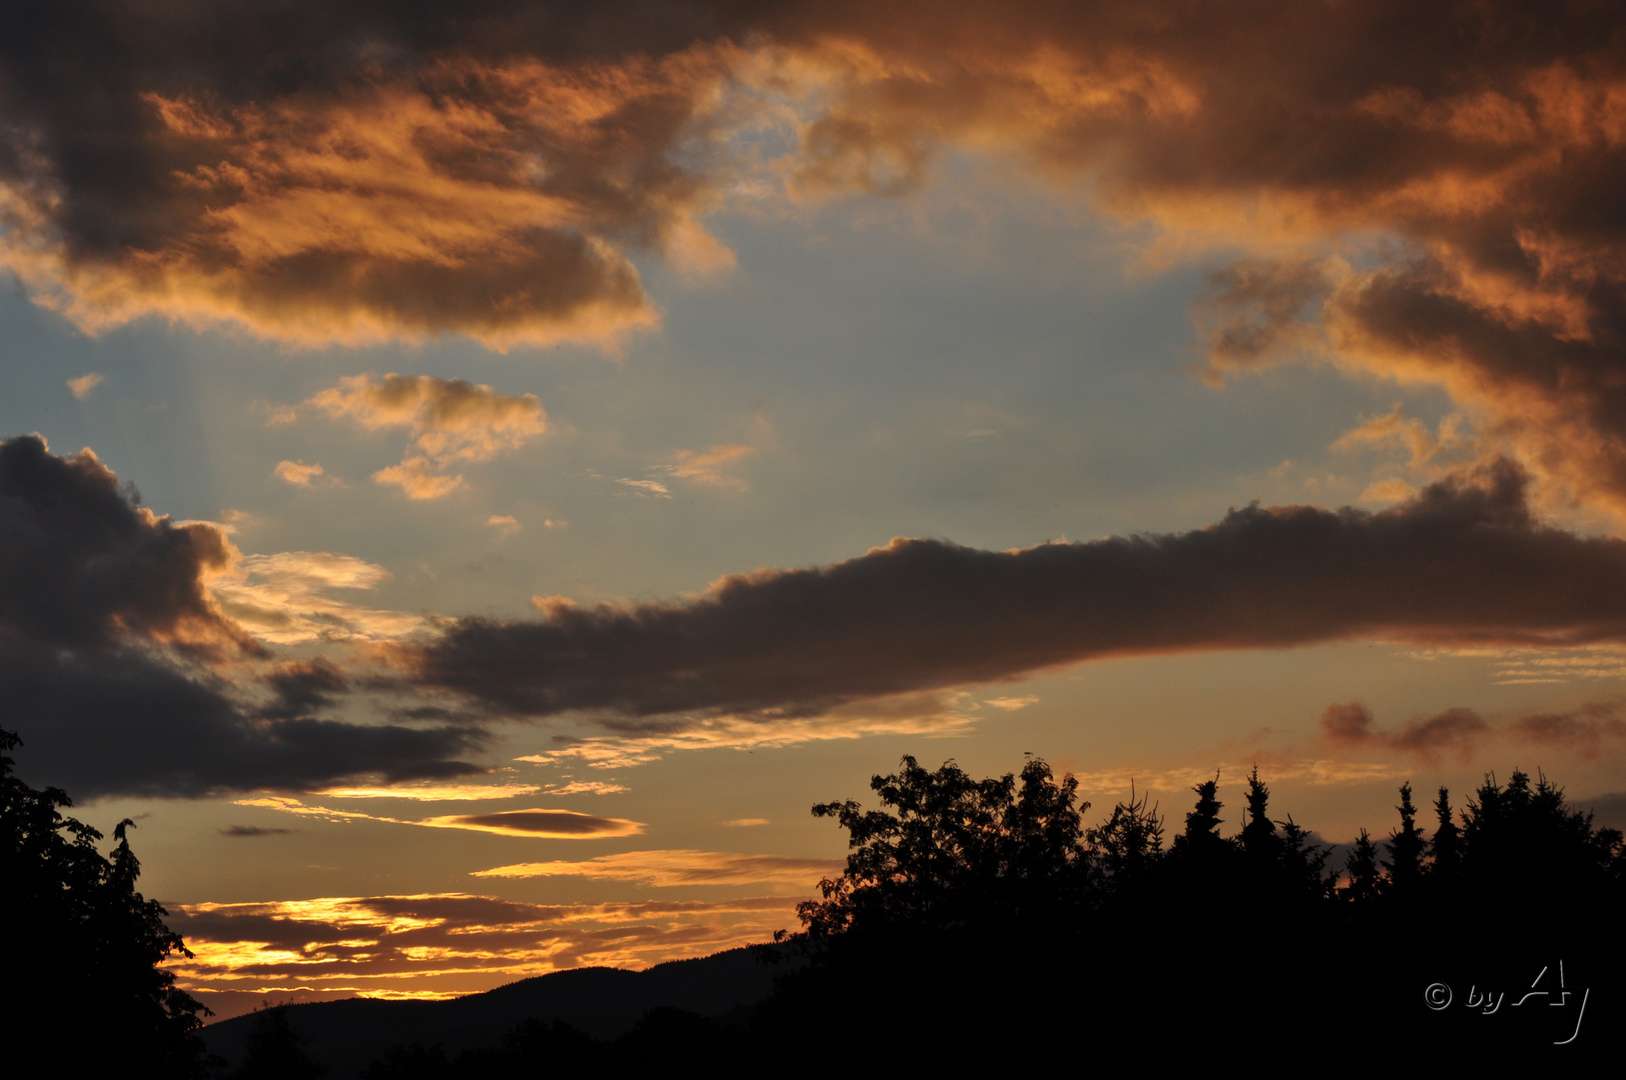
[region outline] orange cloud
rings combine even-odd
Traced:
[[[151,313],[199,324],[228,321],[281,340],[323,342],[466,333],[497,347],[567,338],[608,342],[656,321],[629,256],[651,250],[696,273],[729,266],[733,257],[700,224],[723,190],[780,180],[792,201],[858,192],[901,197],[921,190],[948,151],[993,156],[1088,199],[1101,214],[1152,227],[1147,264],[1223,250],[1239,256],[1198,306],[1213,380],[1308,356],[1390,379],[1444,387],[1480,429],[1545,482],[1626,516],[1626,266],[1615,209],[1626,137],[1626,70],[1615,47],[1626,18],[1614,5],[1530,7],[1503,0],[1307,5],[1288,0],[1236,5],[1176,4],[1155,18],[1139,3],[972,5],[688,5],[654,20],[613,0],[535,20],[524,5],[490,3],[474,21],[425,8],[376,19],[346,7],[276,24],[277,63],[265,59],[266,19],[247,12],[213,22],[207,51],[182,8],[112,3],[95,47],[46,21],[15,27],[0,50],[9,85],[0,181],[0,256],[36,297],[92,330]],[[769,125],[788,132],[796,146],[782,161],[760,161],[759,140],[730,138]],[[414,495],[444,494],[438,473],[401,464],[386,479]]]
[[[715,445],[704,451],[680,451],[674,463],[660,467],[662,471],[671,476],[710,486],[730,487],[743,490],[747,487],[746,481],[719,469],[754,452],[752,447],[736,444]]]
[[[0,213],[7,225],[3,259],[41,299],[92,331],[151,313],[195,324],[236,323],[264,336],[293,342],[369,341],[462,332],[497,347],[572,339],[608,343],[655,322],[627,249],[657,249],[700,271],[728,266],[732,256],[697,224],[707,184],[673,160],[689,139],[704,136],[700,119],[726,74],[727,45],[694,44],[666,54],[555,62],[526,55],[487,59],[455,51],[408,69],[313,49],[306,74],[324,67],[344,85],[236,97],[226,88],[233,71],[193,66],[193,78],[135,77],[129,95],[117,103],[127,139],[167,167],[103,182],[106,199],[165,208],[133,245],[106,247],[78,243],[68,203],[82,192],[38,155],[0,180]],[[153,48],[178,30],[153,25]],[[53,106],[43,104],[34,119],[49,126]],[[222,27],[227,38],[248,26]]]
[[[345,377],[337,385],[316,394],[305,403],[333,418],[349,418],[369,430],[397,427],[409,427],[412,440],[404,461],[373,474],[376,482],[400,487],[412,499],[434,499],[465,485],[461,475],[446,475],[445,471],[460,463],[481,462],[517,448],[547,431],[546,414],[535,394],[503,395],[486,385],[429,376],[403,376],[391,373],[377,379],[368,375]]]
[[[407,636],[425,628],[423,615],[372,609],[331,597],[331,590],[374,590],[392,576],[382,567],[351,556],[322,552],[284,552],[275,554],[239,556],[229,568],[211,577],[209,588],[220,609],[244,629],[263,641],[284,645],[329,640],[389,640]]]
[[[751,897],[711,901],[671,900],[549,905],[517,902],[465,893],[407,896],[337,897],[282,901],[169,905],[169,923],[183,935],[193,955],[170,964],[183,985],[223,1017],[249,1011],[264,1000],[319,1000],[339,997],[438,998],[476,992],[549,971],[601,965],[640,969],[662,961],[695,957],[770,939],[774,931],[795,924],[794,897]]]
[[[76,377],[68,379],[65,384],[76,399],[83,400],[98,386],[106,379],[102,374],[92,372]]]
[[[1626,517],[1626,390],[1621,358],[1626,335],[1626,266],[1614,206],[1626,129],[1626,69],[1612,43],[1623,29],[1620,11],[1556,9],[1537,15],[1510,3],[1442,3],[1423,11],[1388,2],[1312,9],[1284,0],[1245,7],[1188,5],[1155,20],[1134,4],[1022,5],[1019,11],[913,5],[805,18],[754,76],[798,104],[801,146],[789,169],[799,194],[815,197],[852,191],[905,196],[929,182],[933,162],[951,148],[1014,160],[1119,219],[1153,226],[1148,264],[1224,250],[1241,253],[1196,307],[1211,381],[1298,359],[1330,360],[1348,369],[1446,389],[1488,436],[1559,488]],[[1406,48],[1394,47],[1394,26],[1405,25]]]
[[[307,464],[302,461],[283,460],[272,471],[278,478],[291,485],[308,489],[315,487],[320,483],[337,484],[337,479],[327,475],[323,466],[317,463]]]
[[[516,797],[535,794],[542,790],[536,785],[514,784],[471,784],[415,784],[380,787],[376,786],[350,786],[332,787],[311,792],[313,796],[349,799],[364,799],[383,798],[422,801],[470,801]]]
[[[843,865],[840,861],[685,850],[629,851],[582,861],[554,861],[507,865],[472,874],[479,877],[520,878],[555,876],[571,876],[602,880],[629,881],[660,887],[710,885],[774,884],[805,892],[811,890],[821,878],[839,874]]]
[[[432,818],[418,823],[429,827],[452,828],[495,833],[500,835],[564,839],[591,839],[621,837],[641,834],[644,824],[624,819],[607,818],[566,810],[513,810],[487,814],[461,815]]]
[[[235,805],[264,808],[333,822],[354,821],[371,821],[436,828],[461,829],[509,836],[554,839],[592,839],[621,837],[642,834],[644,824],[624,819],[602,817],[566,810],[544,809],[511,810],[485,814],[439,816],[425,819],[404,819],[306,804],[297,799],[283,796],[265,796],[236,800]],[[508,797],[500,789],[493,797]]]

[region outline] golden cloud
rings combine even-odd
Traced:
[[[388,570],[351,556],[322,552],[284,552],[267,555],[240,556],[231,567],[210,578],[209,587],[221,610],[256,638],[275,644],[289,645],[318,641],[370,641],[395,640],[425,629],[422,615],[372,609],[330,597],[330,590],[372,590],[390,579]]]
[[[546,414],[535,394],[503,395],[486,385],[429,376],[403,376],[392,373],[376,379],[368,375],[351,376],[311,397],[305,404],[333,418],[349,418],[370,431],[397,426],[410,428],[411,446],[402,462],[373,474],[377,483],[399,486],[412,499],[433,499],[464,486],[461,475],[445,475],[447,470],[461,463],[482,462],[517,448],[547,431]],[[500,523],[518,525],[510,517]]]
[[[644,824],[626,819],[601,817],[567,810],[549,809],[512,810],[485,814],[450,815],[421,819],[406,819],[306,804],[297,799],[283,796],[264,796],[236,800],[235,805],[270,809],[331,822],[368,821],[435,828],[468,830],[510,836],[550,839],[592,839],[621,837],[642,834]],[[450,798],[487,797],[469,795],[460,790]],[[497,794],[489,797],[510,797],[499,789]],[[335,793],[333,797],[357,797]],[[395,797],[414,798],[410,793]]]
[[[805,892],[811,890],[821,878],[839,875],[844,864],[837,860],[791,858],[767,855],[750,855],[677,849],[624,852],[581,861],[552,861],[507,865],[472,874],[478,877],[517,878],[564,876],[635,882],[660,887],[715,885],[771,884]]]
[[[302,461],[283,460],[272,470],[276,477],[293,486],[310,489],[319,486],[333,486],[339,483],[337,479],[326,474],[324,467],[317,463],[306,464]]]
[[[706,184],[671,160],[689,138],[704,135],[699,120],[726,74],[726,46],[698,44],[666,55],[563,64],[523,56],[497,62],[457,55],[381,78],[377,69],[334,94],[291,92],[233,101],[208,82],[157,78],[174,89],[140,88],[117,107],[133,119],[125,134],[171,165],[156,176],[124,177],[130,188],[109,198],[163,204],[162,219],[139,244],[113,249],[76,244],[60,207],[79,192],[38,155],[0,181],[0,217],[7,225],[2,259],[44,301],[93,331],[151,313],[198,325],[232,322],[264,336],[294,342],[369,341],[462,332],[498,348],[571,339],[609,344],[656,321],[626,249],[653,248],[697,269],[726,267],[732,256],[697,224]]]
[[[647,901],[546,905],[467,894],[429,894],[409,896],[337,897],[306,900],[170,905],[170,923],[184,936],[193,955],[168,965],[183,985],[223,1016],[246,1012],[267,998],[305,1000],[335,997],[434,998],[476,992],[527,977],[575,967],[605,965],[639,969],[667,960],[696,957],[770,939],[774,931],[795,923],[793,897],[751,897],[713,901]]]

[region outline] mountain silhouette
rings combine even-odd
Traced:
[[[287,1023],[312,1058],[330,1067],[327,1076],[347,1080],[394,1045],[440,1046],[449,1058],[459,1051],[499,1045],[504,1035],[528,1019],[558,1019],[600,1040],[625,1035],[650,1011],[667,1007],[722,1020],[739,1019],[772,992],[774,977],[787,967],[763,965],[749,948],[739,948],[698,959],[671,961],[640,971],[600,967],[566,970],[526,979],[481,993],[443,1001],[390,1001],[359,998],[284,1006]],[[209,1026],[201,1032],[210,1052],[238,1067],[259,1018],[253,1012]]]

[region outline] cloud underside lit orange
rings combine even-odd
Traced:
[[[570,877],[636,882],[657,887],[707,885],[772,884],[789,887],[800,892],[810,891],[820,878],[837,876],[842,868],[840,861],[687,850],[629,851],[580,861],[559,860],[506,865],[478,872],[472,876],[497,878]]]
[[[1487,437],[1572,493],[1618,512],[1626,507],[1626,263],[1620,245],[1626,149],[1625,15],[1611,5],[1555,5],[1538,14],[1508,2],[1307,6],[1283,0],[1237,5],[1059,4],[1038,1],[993,7],[887,4],[690,5],[651,23],[613,5],[564,13],[540,30],[520,5],[490,4],[475,21],[416,16],[384,28],[339,5],[280,47],[308,76],[296,93],[261,67],[250,16],[177,65],[166,51],[192,40],[185,15],[115,3],[107,16],[152,53],[100,56],[19,34],[8,48],[55,59],[19,70],[6,104],[13,150],[0,167],[6,260],[38,296],[92,329],[150,312],[195,322],[234,321],[269,336],[313,342],[463,332],[496,345],[573,338],[609,340],[655,320],[629,256],[646,250],[703,271],[733,259],[698,223],[742,172],[760,172],[796,201],[857,192],[906,197],[930,182],[933,163],[950,149],[1017,161],[1034,176],[1084,193],[1101,213],[1156,225],[1151,262],[1217,249],[1245,255],[1199,304],[1211,375],[1223,378],[1310,354],[1390,378],[1441,385],[1474,414]],[[738,134],[789,124],[787,157],[763,162]],[[95,113],[74,107],[64,88],[100,84],[117,75]]]
[[[406,819],[306,804],[297,799],[284,796],[263,796],[237,800],[236,805],[264,808],[327,821],[370,821],[391,824],[485,832],[508,836],[553,839],[599,839],[631,836],[643,833],[643,823],[617,818],[609,818],[561,809],[520,809],[478,814],[445,815],[421,819]],[[365,791],[366,796],[390,794],[409,799],[415,795],[411,787],[397,793],[378,790]],[[459,789],[451,798],[463,798],[467,792]],[[500,789],[493,789],[501,798],[505,793]]]
[[[549,971],[595,965],[642,968],[665,960],[707,955],[723,949],[770,940],[774,931],[795,924],[793,897],[748,897],[726,900],[650,900],[619,903],[543,905],[464,893],[408,896],[350,897],[256,903],[170,905],[170,924],[183,935],[194,955],[169,965],[185,987],[226,1015],[249,1011],[254,1001],[358,996],[434,998],[474,992]]]

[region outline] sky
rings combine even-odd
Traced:
[[[0,14],[0,694],[23,780],[63,787],[92,826],[133,818],[143,883],[195,954],[172,969],[221,1018],[270,1000],[452,997],[565,967],[646,965],[768,939],[842,862],[846,838],[812,804],[857,797],[904,756],[998,776],[1036,755],[1077,778],[1089,821],[1148,793],[1177,833],[1196,784],[1218,773],[1229,830],[1255,764],[1279,812],[1333,844],[1391,830],[1401,782],[1462,806],[1486,776],[1540,770],[1607,824],[1626,824],[1626,23],[1618,5],[1471,3],[652,3],[419,5],[350,0],[162,4],[104,0],[79,10],[19,1]]]

